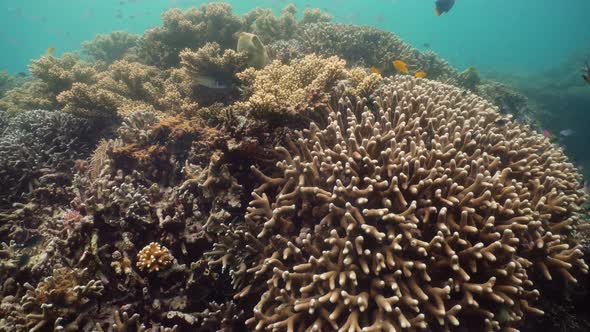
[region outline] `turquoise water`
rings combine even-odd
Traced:
[[[590,48],[590,28],[587,23],[590,12],[590,2],[583,0],[552,1],[548,0],[458,0],[452,11],[440,17],[434,16],[432,0],[336,0],[308,1],[292,1],[301,11],[307,6],[319,7],[333,14],[338,22],[370,25],[394,32],[416,47],[422,48],[425,43],[456,67],[476,66],[482,70],[513,72],[534,72],[558,64],[570,54],[581,48]],[[160,12],[172,7],[186,8],[207,3],[207,1],[163,0],[1,0],[0,5],[0,69],[15,73],[25,70],[30,60],[41,56],[50,45],[56,47],[56,55],[78,49],[81,42],[92,39],[96,34],[119,30],[141,33],[147,28],[160,24]],[[239,1],[226,1],[233,5],[236,12],[240,14],[257,7],[271,7],[278,13],[289,2],[274,0],[243,0]]]

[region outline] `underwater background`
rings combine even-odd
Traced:
[[[193,1],[179,0],[0,0],[0,332],[81,331],[85,332],[394,331],[523,331],[590,332],[590,149],[590,1],[511,0],[304,0]]]
[[[317,1],[249,0],[245,1],[228,1],[237,13],[242,14],[256,7],[270,8],[278,15],[287,3],[293,3],[300,9],[299,16],[307,7],[317,7],[333,16],[335,22],[370,26],[393,32],[418,49],[434,51],[459,70],[475,66],[485,77],[508,83],[519,88],[536,101],[543,110],[538,116],[540,123],[567,148],[569,154],[583,169],[584,174],[590,175],[590,155],[585,147],[590,141],[590,132],[585,126],[590,123],[589,103],[590,91],[581,77],[580,70],[590,55],[590,31],[587,27],[590,10],[590,1],[519,0],[481,0],[459,1],[456,8],[441,17],[434,16],[432,1],[422,0],[374,0],[356,1],[339,0]],[[208,1],[168,0],[2,0],[0,15],[0,69],[13,74],[24,71],[31,60],[43,55],[48,47],[55,47],[55,55],[78,50],[82,42],[93,39],[95,35],[121,30],[139,34],[159,23],[161,12],[174,7],[185,9],[203,4]],[[562,130],[570,130],[574,133],[568,136],[558,135]]]

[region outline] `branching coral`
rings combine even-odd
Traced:
[[[295,17],[296,11],[295,6],[291,4],[285,7],[280,17],[275,17],[271,9],[265,9],[259,8],[248,13],[244,16],[244,20],[247,26],[251,28],[253,33],[257,35],[266,43],[278,39],[291,39],[295,34],[297,27],[297,21]]]
[[[167,68],[177,65],[180,60],[179,55],[180,51],[186,48],[199,48],[210,42],[215,42],[225,48],[235,48],[234,34],[242,29],[242,22],[240,18],[232,13],[231,5],[224,3],[210,3],[197,8],[192,8],[184,12],[179,9],[172,9],[162,14],[163,26],[146,31],[140,43],[139,55],[149,64]]]
[[[91,41],[82,42],[82,48],[85,53],[91,56],[94,60],[103,61],[108,64],[109,64],[117,60],[121,60],[131,49],[137,45],[140,36],[132,34],[126,31],[115,31],[108,34],[98,35]]]
[[[373,66],[382,70],[384,75],[395,73],[391,62],[395,60],[403,60],[409,65],[410,69],[416,71],[421,70],[427,72],[429,78],[440,80],[451,80],[457,75],[456,71],[446,62],[432,52],[423,53],[407,44],[392,33],[383,31],[370,27],[361,27],[350,25],[328,23],[304,24],[296,37],[309,52],[314,52],[326,56],[336,55],[344,59],[350,64],[368,67]]]
[[[474,330],[497,330],[501,328],[515,328],[525,316],[543,313],[532,306],[539,295],[529,277],[529,273],[541,273],[548,281],[558,277],[574,283],[571,271],[577,269],[587,272],[582,253],[569,236],[576,227],[575,213],[582,201],[578,176],[561,151],[539,136],[516,124],[498,128],[494,122],[500,117],[489,104],[477,97],[461,98],[461,91],[438,83],[400,77],[376,93],[373,105],[362,99],[342,99],[330,115],[330,123],[325,129],[312,125],[285,148],[277,148],[283,160],[277,164],[282,175],[269,177],[254,169],[263,182],[256,190],[245,219],[258,227],[253,248],[263,246],[258,263],[245,266],[240,275],[251,284],[264,284],[266,289],[259,299],[249,323],[256,330],[294,331],[307,329],[361,331],[431,329],[453,330],[459,325]],[[251,287],[243,285],[237,297],[248,295]]]
[[[86,319],[90,318],[87,312],[97,305],[97,299],[103,295],[104,286],[100,280],[90,279],[86,270],[72,269],[61,267],[55,267],[51,276],[45,278],[35,287],[29,284],[25,284],[26,292],[22,299],[20,309],[26,314],[28,331],[39,331],[49,327],[54,327],[66,331],[75,331],[81,329]],[[12,312],[15,316],[22,313]]]
[[[335,86],[338,81],[346,78],[347,72],[344,61],[336,57],[325,58],[314,55],[310,55],[294,61],[289,66],[276,61],[259,71],[250,68],[239,74],[239,78],[251,89],[252,93],[246,101],[238,106],[251,111],[256,116],[273,116],[268,113],[283,114],[294,111],[299,107],[305,108],[306,99],[316,92],[321,93],[327,93]]]
[[[33,77],[33,79],[16,88],[9,91],[6,94],[0,101],[0,108],[13,112],[37,109],[56,109],[58,106],[57,98],[58,94],[71,88],[74,83],[83,83],[90,84],[94,82],[94,77],[96,71],[92,64],[82,61],[78,55],[71,53],[67,53],[58,59],[51,56],[44,56],[38,60],[34,60],[29,67]]]
[[[22,194],[31,193],[36,187],[51,185],[62,186],[67,185],[71,176],[67,173],[73,165],[75,159],[85,157],[88,153],[94,139],[87,121],[65,113],[38,110],[19,113],[9,119],[5,129],[0,137],[0,178],[3,184],[0,189],[0,205],[5,204],[10,200],[20,199]]]

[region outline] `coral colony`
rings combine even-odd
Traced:
[[[163,24],[138,36],[119,31],[82,44],[86,57],[75,54],[46,55],[30,63],[31,79],[2,93],[0,119],[0,331],[519,331],[530,321],[558,313],[548,296],[571,288],[589,269],[583,259],[584,226],[577,215],[585,199],[580,177],[561,149],[523,123],[499,111],[503,103],[525,114],[533,111],[525,98],[508,87],[481,79],[474,69],[460,73],[435,54],[414,49],[392,34],[372,28],[330,23],[330,16],[310,8],[296,21],[294,7],[288,6],[279,18],[262,8],[237,17],[226,3],[213,3],[184,11],[173,9],[162,14]],[[397,73],[391,63],[398,60],[428,76],[424,79]]]

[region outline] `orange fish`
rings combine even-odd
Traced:
[[[406,63],[400,60],[397,60],[393,61],[393,63],[394,68],[399,72],[404,73],[408,73],[409,71]]]
[[[369,69],[371,69],[371,72],[380,76],[381,76],[381,70],[373,66]]]
[[[51,56],[54,51],[55,51],[55,47],[48,47],[46,51],[46,54],[49,56]]]
[[[423,71],[420,71],[416,72],[414,76],[417,78],[423,78],[427,76],[427,73]]]

